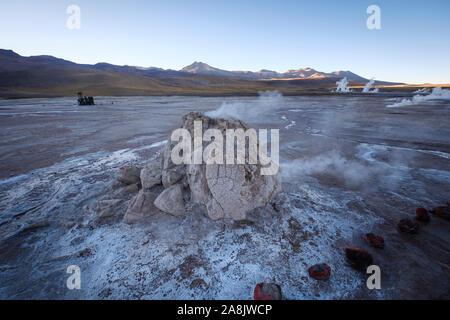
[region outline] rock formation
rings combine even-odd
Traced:
[[[446,205],[448,206],[442,206],[436,207],[431,211],[430,212],[438,217],[448,220],[450,220],[450,205]]]
[[[416,209],[416,217],[415,217],[417,221],[425,222],[429,222],[430,220],[430,216],[428,212],[425,208],[421,207],[420,207]]]
[[[281,288],[278,284],[272,283],[260,283],[255,286],[254,291],[254,300],[280,300],[282,299],[282,295]]]
[[[212,220],[222,219],[243,220],[247,218],[247,213],[256,208],[263,206],[282,190],[279,175],[260,175],[261,164],[240,164],[174,164],[171,157],[172,149],[179,142],[172,142],[170,138],[154,160],[146,164],[142,169],[138,168],[125,167],[119,168],[116,177],[121,183],[132,184],[139,180],[142,188],[132,200],[125,215],[124,221],[128,223],[135,222],[160,210],[161,211],[176,216],[183,216],[186,204],[190,202],[201,205]],[[194,137],[194,121],[201,121],[203,133],[211,128],[220,130],[224,136],[227,129],[240,129],[247,130],[248,126],[240,120],[220,119],[209,118],[200,113],[192,112],[183,117],[182,128],[187,129]],[[164,190],[155,194],[155,189],[161,189],[161,184]]]
[[[348,261],[352,267],[358,270],[365,271],[366,271],[367,267],[373,264],[373,258],[371,254],[364,250],[359,248],[346,248],[345,250],[345,254]]]
[[[171,214],[175,216],[182,216],[184,211],[183,188],[181,184],[176,184],[171,186],[166,189],[154,200],[154,205],[162,211]]]
[[[414,222],[410,219],[401,219],[397,225],[398,228],[400,232],[412,234],[414,234],[418,233],[419,228],[419,224]]]
[[[373,233],[366,233],[364,237],[367,243],[371,246],[375,248],[383,249],[384,247],[384,238],[379,235],[377,235]]]
[[[312,266],[308,269],[308,272],[309,276],[317,280],[325,280],[329,279],[331,272],[331,268],[325,263],[319,263],[321,264],[316,264]]]
[[[140,176],[141,168],[137,167],[129,166],[123,166],[116,171],[115,176],[116,180],[127,185],[138,183],[140,179]]]
[[[141,190],[131,201],[125,214],[124,219],[124,223],[134,223],[140,221],[145,218],[149,215],[157,212],[155,205],[154,207],[154,202],[156,198],[155,194],[145,192]]]

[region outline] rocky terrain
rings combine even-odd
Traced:
[[[450,186],[450,107],[447,101],[435,101],[392,109],[385,106],[402,100],[383,96],[353,97],[283,97],[279,95],[269,95],[258,98],[190,98],[182,97],[124,98],[98,97],[95,107],[77,106],[72,98],[0,101],[0,122],[3,140],[0,144],[1,171],[0,192],[0,298],[9,299],[252,299],[256,283],[278,283],[285,299],[401,299],[405,298],[446,299],[450,298],[449,221],[432,213],[429,222],[418,221],[418,232],[414,234],[400,232],[397,225],[401,219],[414,219],[417,207],[432,208],[449,202]],[[223,199],[215,193],[216,180],[201,166],[174,166],[168,160],[166,143],[171,131],[179,126],[190,128],[189,117],[202,117],[213,126],[221,125],[210,118],[218,118],[226,110],[231,123],[257,128],[280,128],[281,175],[271,182],[248,182],[259,186],[250,198],[241,198],[240,193],[229,192],[230,210],[209,210],[206,204]],[[367,250],[381,270],[381,290],[369,290],[366,285],[367,274],[352,267],[346,257],[345,249],[355,247]],[[81,290],[69,290],[66,286],[68,265],[78,265],[81,270]],[[370,246],[365,237],[369,232],[384,238],[383,249]],[[232,216],[236,199],[245,203],[239,216]],[[220,182],[219,194],[234,189]],[[252,205],[257,193],[263,201]],[[319,280],[324,269],[329,280]],[[247,175],[235,174],[243,183]],[[261,193],[265,185],[274,192]]]

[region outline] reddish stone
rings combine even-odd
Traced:
[[[320,280],[325,280],[329,279],[331,271],[331,269],[327,264],[323,263],[322,264],[318,264],[311,266],[308,270],[308,272],[309,276],[315,279]]]
[[[369,244],[371,246],[376,248],[380,248],[380,249],[384,248],[384,240],[381,236],[371,233],[369,233],[365,235],[365,239]]]
[[[419,224],[418,223],[414,223],[412,220],[408,219],[402,219],[398,224],[398,229],[402,232],[406,233],[415,234],[417,233],[419,228]]]
[[[430,212],[437,216],[444,219],[449,220],[450,220],[450,206],[440,206],[435,208]]]
[[[346,248],[345,251],[346,257],[348,261],[349,261],[353,268],[364,271],[366,270],[368,266],[372,265],[373,261],[373,259],[371,255],[366,251],[362,249],[358,248]]]
[[[424,222],[428,222],[430,221],[430,217],[426,209],[421,207],[420,207],[416,209],[416,220]]]
[[[282,295],[280,286],[276,284],[272,283],[260,283],[255,286],[254,291],[254,300],[280,300],[282,299]]]

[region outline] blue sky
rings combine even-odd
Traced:
[[[263,68],[281,72],[302,67],[311,67],[321,71],[350,70],[364,77],[412,83],[450,83],[450,0],[411,1],[319,0],[312,1],[218,0],[198,1],[182,0],[178,1],[96,0],[0,0],[0,48],[11,49],[22,55],[33,55],[48,54],[81,63],[107,62],[120,65],[155,66],[164,68],[179,69],[195,61],[201,61],[222,69],[255,71]],[[381,30],[369,30],[366,26],[366,8],[374,3],[381,8]],[[66,26],[68,15],[65,10],[71,3],[81,7],[81,30],[69,30]]]

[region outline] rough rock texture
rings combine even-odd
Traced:
[[[184,209],[184,203],[182,187],[180,184],[171,186],[166,189],[155,199],[154,204],[157,208],[164,212],[171,214],[175,216],[179,216],[183,215]]]
[[[442,206],[436,207],[430,212],[432,213],[438,217],[448,220],[450,220],[450,206],[448,205],[446,206]]]
[[[428,212],[425,208],[420,207],[416,209],[416,220],[418,221],[425,222],[429,222],[430,220],[430,216]]]
[[[280,300],[282,299],[282,295],[281,288],[280,286],[274,283],[260,283],[255,286],[254,291],[254,300]]]
[[[367,267],[373,264],[373,258],[371,254],[364,250],[359,248],[346,248],[345,251],[346,257],[348,261],[352,267],[358,270],[365,271]]]
[[[224,219],[245,220],[248,212],[256,208],[263,206],[282,190],[279,175],[269,176],[260,175],[261,164],[235,164],[231,165],[221,164],[184,164],[176,165],[172,162],[171,155],[172,148],[178,143],[169,141],[161,151],[162,159],[158,158],[144,168],[141,178],[144,190],[159,182],[158,167],[162,164],[161,181],[166,191],[158,197],[156,206],[163,211],[176,215],[181,215],[180,210],[182,206],[179,199],[186,198],[195,203],[204,205],[208,216],[212,219]],[[212,128],[220,130],[224,136],[227,129],[240,129],[247,130],[248,126],[244,122],[237,120],[215,119],[209,118],[200,113],[191,112],[183,117],[183,128],[187,129],[194,137],[194,121],[201,120],[203,132]],[[180,187],[170,188],[175,184],[179,183]],[[168,201],[176,198],[176,202],[168,203]],[[183,196],[180,195],[180,190],[183,190]],[[208,143],[204,143],[204,149]]]
[[[164,187],[167,188],[174,184],[178,182],[184,177],[185,173],[184,168],[181,166],[176,166],[176,167],[169,169],[163,170],[162,173],[162,182]]]
[[[384,243],[384,238],[379,235],[377,235],[373,233],[368,233],[365,235],[365,239],[367,243],[371,246],[375,248],[383,249],[385,244]]]
[[[100,212],[99,214],[99,218],[104,218],[109,217],[115,215],[117,208],[121,203],[124,200],[120,199],[109,199],[105,200],[102,200],[98,202],[98,207]]]
[[[419,228],[419,224],[418,223],[414,223],[412,220],[408,219],[404,219],[400,220],[397,226],[399,230],[400,231],[404,233],[414,234],[418,233]]]
[[[329,279],[331,273],[331,269],[327,264],[323,263],[319,264],[316,264],[312,266],[308,269],[308,272],[309,276],[317,280],[325,280]]]
[[[137,183],[140,181],[140,176],[141,168],[132,166],[122,166],[116,171],[115,176],[118,181],[128,185],[128,184],[132,184]]]
[[[172,142],[170,138],[154,159],[142,168],[130,166],[120,167],[115,174],[117,182],[111,187],[115,190],[115,197],[119,199],[121,194],[137,193],[142,186],[141,191],[131,201],[124,217],[125,223],[136,223],[157,209],[175,216],[182,216],[188,202],[201,205],[206,211],[208,217],[214,220],[221,219],[245,220],[248,213],[254,209],[264,206],[281,191],[280,175],[261,175],[261,164],[248,164],[248,146],[246,146],[245,164],[174,164],[171,157],[172,149],[179,142]],[[249,129],[245,123],[239,120],[213,119],[196,112],[191,112],[182,118],[182,128],[187,129],[194,138],[194,121],[202,121],[202,134],[209,129],[218,129],[224,136],[224,147],[226,143],[226,129]],[[161,183],[164,189],[159,195],[155,195],[154,189]],[[204,148],[211,142],[204,142],[203,147]]]
[[[235,165],[231,166],[221,165],[207,165],[205,172],[207,185],[211,194],[206,204],[209,216],[213,219],[228,218],[236,220],[241,220],[246,219],[246,213],[255,208],[264,206],[280,189],[279,181],[272,176],[261,176],[258,171],[258,167],[253,165]]]
[[[125,214],[124,218],[124,222],[129,224],[138,222],[147,217],[159,211],[154,205],[154,200],[155,202],[156,195],[152,193],[144,192],[142,189],[131,201]]]
[[[133,183],[135,184],[128,185],[124,185],[124,187],[116,189],[113,195],[115,197],[113,198],[126,199],[130,197],[130,196],[138,193],[140,189],[140,183]]]
[[[161,184],[162,174],[162,156],[158,155],[156,159],[153,161],[144,166],[140,173],[140,180],[144,191],[150,189],[155,186]]]

